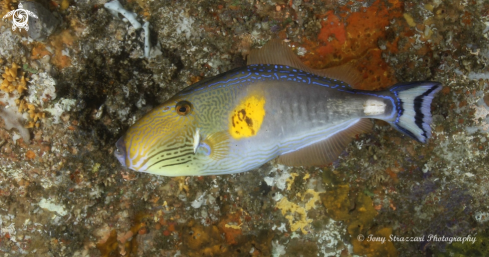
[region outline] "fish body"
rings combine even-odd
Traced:
[[[348,83],[332,78],[322,76],[288,65],[267,63],[250,65],[229,71],[207,80],[199,82],[183,90],[136,122],[117,143],[116,156],[122,165],[134,170],[169,176],[228,174],[243,172],[256,168],[277,157],[284,164],[296,166],[326,164],[334,160],[355,135],[367,130],[372,126],[368,118],[381,119],[390,123],[397,129],[421,142],[425,142],[430,135],[431,114],[429,109],[433,95],[442,88],[439,82],[422,82],[398,84],[389,90],[374,92],[353,89]]]

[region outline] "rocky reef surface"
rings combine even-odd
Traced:
[[[38,19],[29,17],[30,31],[23,29],[12,30],[12,17],[3,19],[0,25],[0,237],[0,256],[402,256],[489,256],[488,140],[489,134],[489,5],[487,1],[391,0],[336,1],[326,0],[254,0],[250,1],[222,0],[214,1],[128,0],[115,7],[104,0],[37,0],[35,4],[24,4],[24,10],[33,5],[39,13]],[[256,170],[236,175],[170,178],[135,172],[122,168],[113,155],[115,142],[138,118],[188,85],[245,64],[250,49],[261,46],[273,38],[284,39],[306,64],[315,68],[327,68],[351,62],[364,78],[362,89],[379,90],[401,81],[428,80],[440,81],[445,86],[433,102],[433,135],[428,144],[420,144],[394,130],[387,123],[375,121],[373,133],[359,135],[334,163],[324,167],[294,168],[271,162]],[[0,3],[0,17],[20,7],[18,0],[5,0]]]

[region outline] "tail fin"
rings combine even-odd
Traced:
[[[389,89],[396,97],[396,103],[397,117],[394,121],[390,122],[392,126],[401,132],[415,139],[420,142],[425,143],[431,135],[431,130],[430,125],[432,121],[431,108],[432,99],[436,93],[442,89],[442,85],[438,82],[427,81],[425,82],[416,82],[398,83]]]

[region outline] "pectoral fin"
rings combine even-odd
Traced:
[[[198,152],[204,154],[214,160],[219,160],[225,158],[229,153],[229,135],[227,132],[223,131],[212,133],[204,137],[200,136],[200,130],[198,137],[196,133],[194,136],[194,153]],[[198,140],[198,144],[196,146],[195,144]]]
[[[335,134],[324,140],[293,152],[282,155],[278,157],[277,161],[282,164],[289,166],[313,166],[326,165],[336,160],[341,152],[345,149],[355,136],[370,131],[372,128],[372,122],[368,119],[360,119],[359,121],[346,129]]]

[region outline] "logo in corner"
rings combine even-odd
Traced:
[[[28,17],[30,16],[34,18],[39,18],[34,13],[28,10],[23,9],[23,7],[22,3],[19,3],[18,8],[19,9],[8,12],[4,17],[3,15],[3,19],[6,19],[11,16],[13,17],[13,21],[12,30],[15,31],[17,27],[18,29],[19,27],[19,32],[23,27],[27,32],[29,28],[27,23],[28,21]]]

